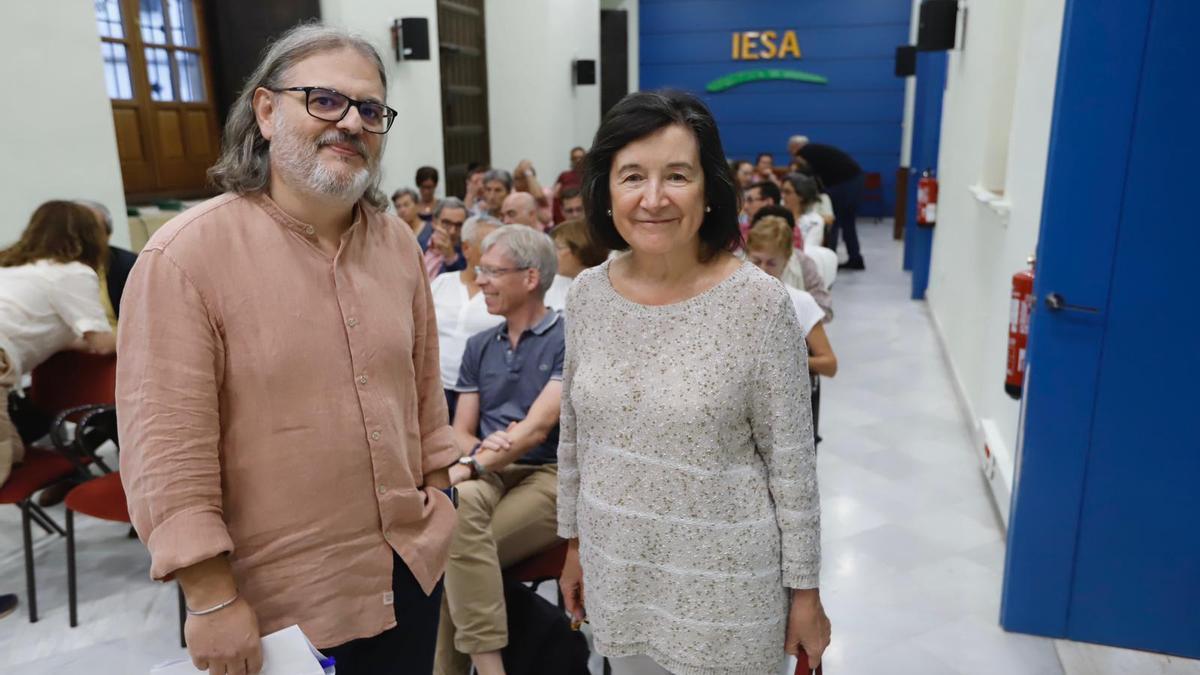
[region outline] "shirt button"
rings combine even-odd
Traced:
[[[384,486],[380,485],[379,487],[378,485],[378,493],[381,495],[385,493],[386,489]]]
[[[357,380],[360,385],[364,385],[367,384],[368,378],[364,375],[360,375],[357,379]]]
[[[356,318],[352,318],[348,319],[347,323],[349,327],[355,327],[358,323],[358,322]]]
[[[381,437],[381,433],[379,431],[375,431],[371,433],[371,439],[374,441],[379,441]]]
[[[311,235],[315,233],[315,229],[313,226],[309,225],[304,228],[305,233]]]

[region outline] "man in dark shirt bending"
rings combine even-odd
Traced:
[[[839,230],[844,234],[848,256],[847,262],[839,266],[843,269],[858,270],[865,269],[856,230],[856,216],[864,185],[864,175],[860,166],[849,154],[831,145],[810,142],[806,136],[792,136],[787,143],[790,155],[803,159],[820,179],[831,199],[835,220],[825,242],[826,246],[837,251]]]

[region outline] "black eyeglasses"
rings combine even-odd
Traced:
[[[275,92],[296,91],[306,94],[306,107],[308,114],[323,121],[340,122],[346,115],[352,106],[356,108],[363,123],[364,130],[377,134],[387,134],[397,115],[397,111],[381,103],[369,101],[359,101],[331,89],[311,86],[270,89]]]

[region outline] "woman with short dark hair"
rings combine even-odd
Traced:
[[[437,204],[436,191],[440,178],[438,170],[431,166],[423,166],[417,169],[415,176],[415,183],[419,192],[419,198],[416,204],[419,218],[426,223],[432,222],[434,210]]]
[[[808,376],[804,338],[788,294],[780,283],[730,253],[742,244],[738,225],[739,197],[711,112],[696,97],[677,92],[641,92],[627,96],[607,113],[585,161],[584,200],[593,241],[624,253],[579,275],[570,289],[559,454],[559,534],[571,543],[560,582],[567,608],[576,620],[591,619],[597,651],[612,658],[613,673],[780,673],[787,653],[803,649],[818,662],[831,632],[817,591],[820,560],[819,506],[811,413],[806,388],[796,388]]]

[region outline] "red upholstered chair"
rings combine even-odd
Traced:
[[[75,473],[77,465],[67,458],[57,453],[36,448],[28,448],[23,462],[15,466],[7,481],[0,485],[0,504],[12,504],[18,506],[22,513],[23,540],[29,619],[32,623],[38,621],[35,575],[32,545],[31,522],[36,522],[44,529],[62,534],[66,533],[32,499],[34,493]]]
[[[82,483],[70,491],[65,499],[68,578],[69,617],[71,627],[78,626],[77,603],[76,549],[74,517],[77,512],[104,520],[126,524],[132,523],[119,472],[110,472]],[[72,443],[75,455],[83,457],[95,457],[96,447],[109,440],[116,441],[116,412],[112,406],[88,407],[78,421]],[[181,631],[184,618],[184,596],[179,592]],[[51,435],[57,434],[63,425],[56,424]]]
[[[47,417],[58,415],[65,410],[86,404],[113,403],[115,387],[115,356],[100,357],[79,352],[64,351],[53,356],[32,372],[32,384],[27,393],[30,404]],[[32,551],[31,523],[36,523],[46,531],[66,535],[65,531],[32,500],[33,495],[42,489],[78,473],[81,464],[67,455],[31,447],[22,463],[14,467],[9,479],[0,487],[0,504],[12,504],[21,509],[28,605],[30,621],[37,622],[37,607],[35,573]]]

